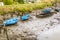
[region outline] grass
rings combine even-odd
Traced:
[[[41,9],[47,6],[50,7],[48,6],[52,6],[52,4],[50,3],[33,3],[29,4],[20,4],[14,5],[16,4],[10,5],[0,6],[0,14],[9,13],[16,12],[14,11],[19,12],[30,12],[34,10]]]

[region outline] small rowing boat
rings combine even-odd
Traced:
[[[29,19],[30,18],[30,14],[26,14],[22,16],[21,19],[22,20],[24,21]]]
[[[0,26],[4,26],[5,25],[6,26],[16,24],[18,21],[19,20],[18,17],[14,17],[16,18],[12,18],[3,22],[3,24],[0,24]]]
[[[43,18],[51,16],[54,14],[56,14],[56,12],[52,11],[54,12],[50,12],[53,10],[49,9],[45,9],[47,10],[42,10],[42,12],[41,13],[36,15],[36,17],[41,18]]]

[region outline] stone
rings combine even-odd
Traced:
[[[3,21],[4,16],[2,15],[0,15],[0,20]]]
[[[4,6],[4,3],[2,2],[0,2],[0,6]]]
[[[4,19],[10,19],[11,18],[11,14],[5,14],[4,17]]]

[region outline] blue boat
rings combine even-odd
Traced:
[[[21,19],[22,20],[24,21],[29,19],[30,18],[30,14],[26,14],[22,16]]]
[[[5,24],[7,26],[8,25],[12,25],[17,23],[19,19],[16,17],[17,18],[13,18],[5,21],[2,23]]]
[[[45,13],[50,13],[52,9],[50,8],[46,9],[41,11]]]

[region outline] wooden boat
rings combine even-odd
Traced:
[[[56,12],[50,8],[42,10],[40,14],[36,14],[36,17],[41,18],[43,18],[51,16],[54,14],[58,13]]]
[[[56,12],[51,12],[49,13],[41,13],[37,15],[36,16],[36,17],[41,18],[43,18],[51,16]]]
[[[51,10],[53,9],[50,8],[42,10],[42,12],[47,13],[51,12]]]
[[[22,16],[21,19],[22,20],[24,21],[29,19],[30,18],[30,14],[26,14]]]

